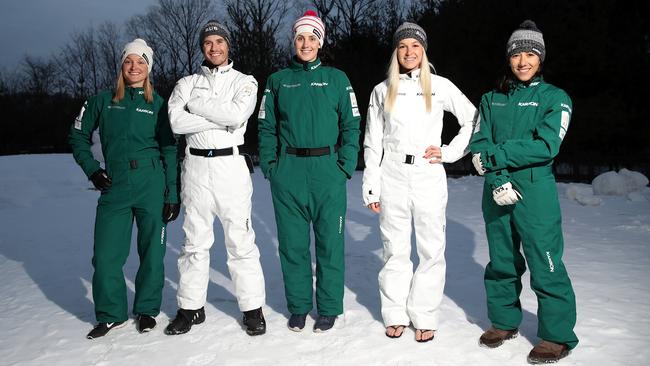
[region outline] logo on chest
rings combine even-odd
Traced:
[[[518,106],[521,107],[536,107],[540,104],[537,102],[531,101],[529,102],[518,102]]]
[[[282,87],[285,88],[293,88],[300,87],[301,85],[301,83],[298,83],[294,84],[282,84]]]
[[[154,113],[154,112],[150,110],[141,108],[136,108],[136,112],[143,113],[151,115],[155,114]]]
[[[313,82],[309,85],[312,87],[323,87],[328,86],[328,83],[326,82]]]

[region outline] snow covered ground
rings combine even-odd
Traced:
[[[277,247],[273,210],[268,185],[258,170],[254,175],[253,226],[257,234],[266,281],[268,334],[251,338],[241,330],[240,317],[225,263],[225,250],[221,239],[213,247],[206,322],[183,336],[165,336],[162,329],[176,312],[175,294],[178,276],[176,261],[183,239],[181,217],[169,226],[166,262],[166,283],[158,328],[147,334],[136,333],[133,323],[93,342],[84,338],[95,322],[90,288],[93,222],[97,196],[70,155],[0,156],[0,364],[5,365],[365,365],[525,365],[527,353],[536,342],[536,299],[527,284],[521,297],[525,311],[520,337],[494,350],[479,347],[476,340],[488,326],[482,277],[487,258],[487,247],[480,207],[482,177],[449,178],[447,281],[442,308],[442,322],[434,341],[422,344],[415,342],[412,328],[400,339],[387,339],[380,318],[377,274],[381,265],[381,247],[376,218],[360,202],[360,171],[349,182],[346,257],[345,327],[323,334],[311,333],[312,317],[303,333],[294,333],[286,328],[287,317]],[[567,187],[586,191],[590,186],[559,184],[566,245],[564,258],[575,288],[578,305],[577,334],[581,343],[561,365],[650,365],[650,188],[644,188],[635,198],[603,196],[599,206],[583,206],[565,197]],[[137,259],[134,249],[125,268],[131,300]],[[217,238],[221,236],[220,224],[216,224]]]

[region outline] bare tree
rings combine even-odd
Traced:
[[[312,0],[312,4],[316,9],[325,23],[327,31],[331,36],[331,41],[334,41],[340,37],[348,37],[356,34],[360,32],[362,27],[368,24],[374,9],[381,2],[378,0]]]
[[[97,94],[100,90],[113,88],[119,65],[120,36],[114,23],[106,22],[96,28],[90,27],[83,31],[74,32],[71,36],[71,41],[62,47],[58,54],[54,59],[62,87],[65,92],[75,97],[82,98],[92,94]]]
[[[62,47],[58,55],[54,57],[55,64],[59,73],[60,81],[63,85],[67,93],[78,98],[82,98],[87,95],[85,85],[85,73],[86,67],[82,55],[81,45],[79,43],[80,37],[73,33],[71,41]]]
[[[407,19],[411,21],[416,21],[420,19],[425,13],[437,14],[440,5],[444,0],[419,0],[415,1],[412,1],[410,6],[407,12]]]
[[[112,22],[105,22],[98,27],[97,34],[98,60],[101,70],[99,84],[102,89],[108,89],[113,87],[116,81],[116,76],[120,68],[121,51],[123,44],[123,38],[120,33],[116,24]]]
[[[25,77],[24,81],[25,89],[26,91],[36,95],[46,95],[51,94],[56,86],[56,79],[57,75],[55,65],[53,61],[46,61],[28,55],[23,58],[22,65],[22,70]]]
[[[10,95],[18,93],[21,88],[20,83],[21,78],[18,72],[14,70],[14,71],[10,72],[3,68],[0,71],[0,96],[6,95]]]
[[[380,0],[376,6],[377,10],[369,14],[369,20],[368,25],[370,33],[374,35],[378,38],[379,43],[388,48],[392,48],[392,37],[394,32],[404,19],[404,6],[405,0]]]
[[[241,70],[254,75],[258,80],[266,78],[279,65],[283,50],[275,37],[287,8],[286,2],[274,0],[227,0],[226,7],[229,18],[228,22],[233,42],[231,48]]]

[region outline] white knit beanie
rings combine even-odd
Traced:
[[[323,21],[318,17],[317,13],[312,10],[308,10],[294,23],[293,28],[293,41],[295,41],[298,35],[307,32],[313,34],[318,38],[321,49],[324,45],[325,33],[325,29]]]
[[[131,54],[135,54],[143,58],[147,62],[149,74],[152,70],[153,62],[153,52],[152,48],[147,45],[146,41],[140,38],[136,38],[131,42],[126,44],[123,50],[121,58],[121,64],[123,64],[127,56]]]

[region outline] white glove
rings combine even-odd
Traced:
[[[493,190],[493,198],[496,203],[500,206],[510,205],[514,204],[520,200],[522,196],[519,192],[515,190],[510,182],[507,182]]]
[[[478,174],[482,176],[486,171],[486,170],[483,166],[482,162],[481,161],[480,153],[476,153],[478,154],[474,154],[472,158],[472,162]]]

